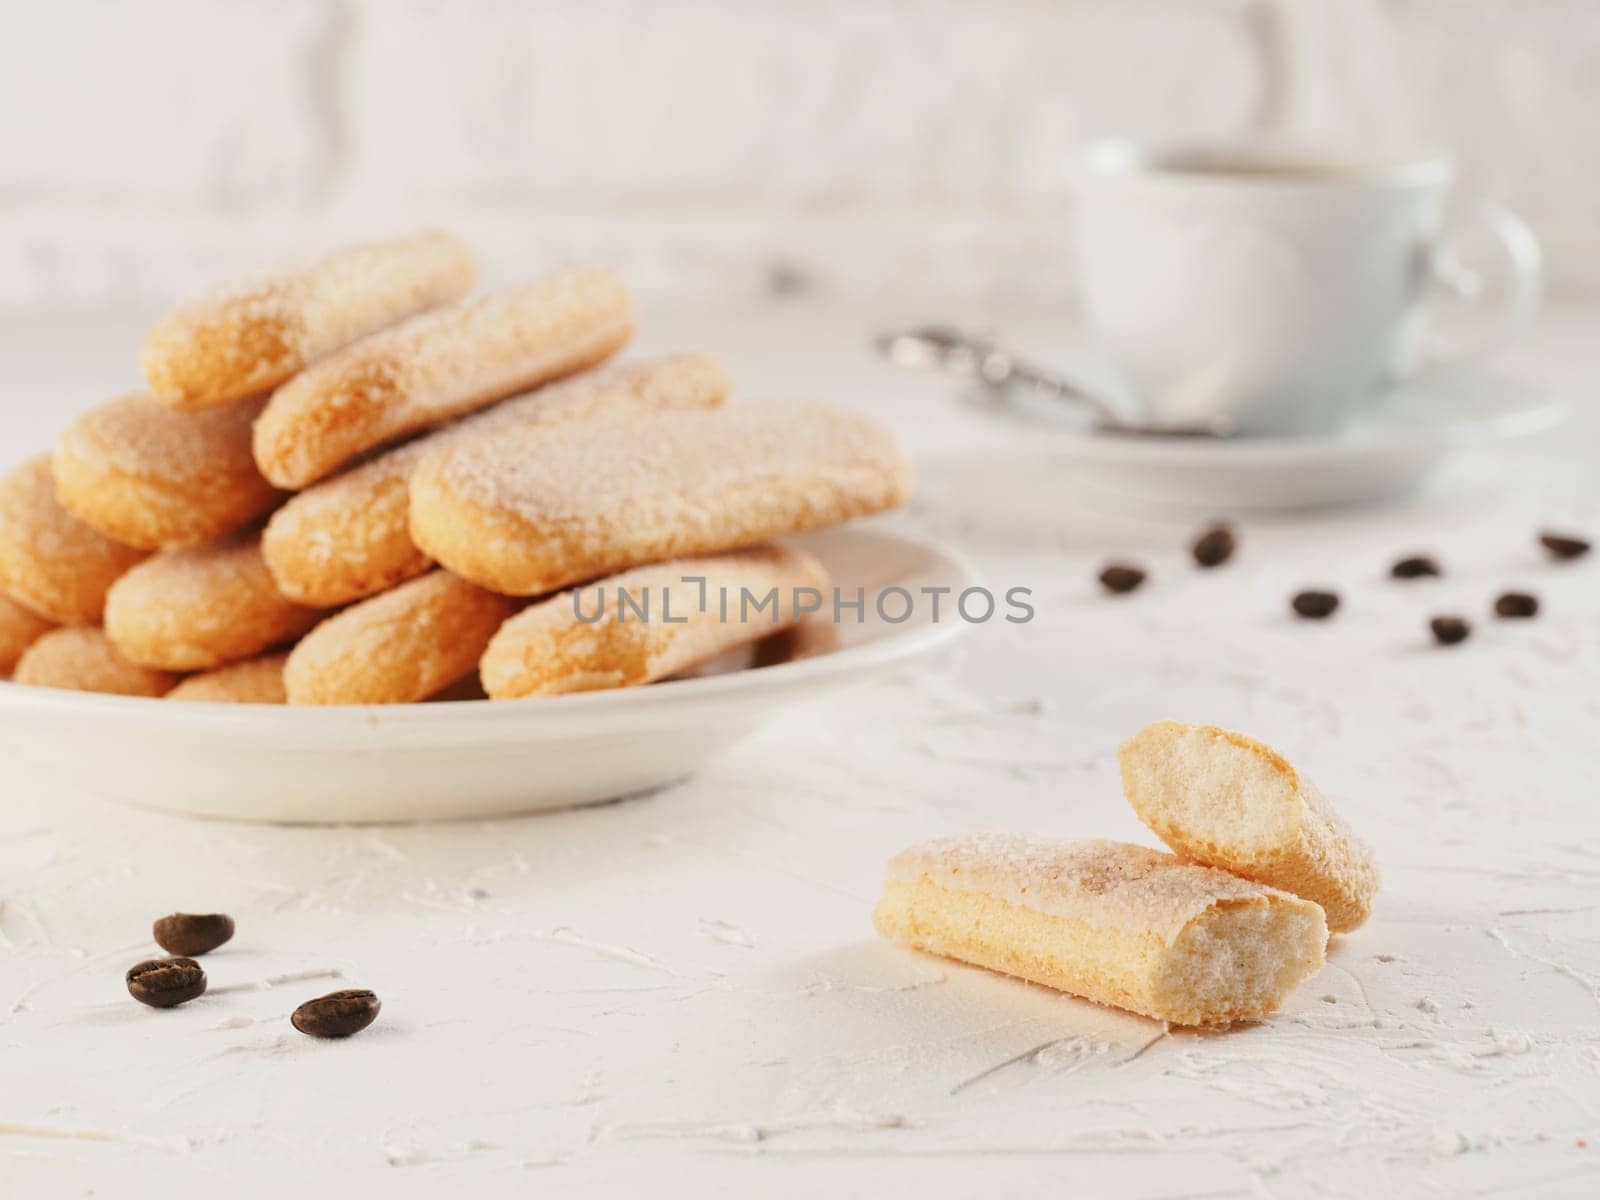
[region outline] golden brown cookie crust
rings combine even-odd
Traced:
[[[280,384],[316,360],[353,341],[468,293],[476,279],[476,258],[469,245],[446,233],[430,231],[402,237],[352,244],[259,271],[218,286],[182,304],[152,327],[140,350],[140,362],[152,394],[162,403],[181,409],[205,408],[262,393]]]
[[[372,595],[431,570],[433,561],[412,542],[409,529],[409,481],[416,464],[430,451],[461,440],[578,420],[625,419],[638,413],[719,406],[731,389],[731,379],[722,361],[706,354],[678,354],[645,362],[609,365],[514,398],[382,454],[299,493],[273,515],[264,532],[263,549],[281,591],[301,603],[330,607]]]
[[[54,630],[39,639],[22,655],[13,677],[18,684],[81,691],[157,698],[169,691],[178,681],[178,675],[133,664],[121,654],[101,629],[90,626],[77,626]]]
[[[324,616],[321,611],[292,603],[279,592],[261,555],[259,533],[247,531],[205,546],[165,552],[149,559],[120,579],[106,600],[106,631],[129,660],[165,670],[204,671],[249,658],[300,636]]]
[[[14,600],[58,624],[97,624],[101,618],[109,588],[125,571],[146,557],[146,552],[115,541],[72,515],[59,501],[48,455],[39,456],[20,466],[0,483],[0,587]]]
[[[331,355],[277,389],[255,425],[254,454],[263,475],[282,488],[301,489],[323,478],[367,452],[529,388],[593,366],[619,350],[633,334],[635,315],[632,298],[619,276],[608,268],[572,264],[521,287],[473,298],[412,319]]]
[[[279,653],[243,661],[187,678],[166,694],[166,699],[199,702],[282,705],[287,702],[283,676],[287,653]]]
[[[56,627],[54,623],[13,600],[6,594],[0,592],[0,677],[10,676],[22,654],[41,637]]]
[[[252,423],[266,403],[263,398],[250,398],[195,412],[178,412],[146,395],[127,395],[100,405],[75,421],[58,442],[52,463],[60,501],[75,516],[117,541],[146,550],[196,545],[219,538],[267,513],[282,496],[256,469],[251,448]]]
[[[506,622],[490,642],[479,668],[487,695],[499,699],[635,686],[668,677],[733,648],[755,641],[798,623],[804,605],[821,604],[831,585],[828,574],[813,557],[793,548],[773,546],[719,556],[685,559],[631,571],[540,601]],[[769,594],[777,596],[770,608],[764,603]],[[720,598],[729,597],[726,615]]]
[[[1314,786],[1276,751],[1246,736],[1216,727],[1166,721],[1147,726],[1123,745],[1119,753],[1125,794],[1141,820],[1181,857],[1299,895],[1324,907],[1330,931],[1349,932],[1369,919],[1380,880],[1371,850],[1349,827]]]
[[[653,562],[727,552],[897,506],[910,494],[911,467],[895,440],[871,419],[848,410],[810,402],[741,403],[709,411],[654,414],[618,426],[581,423],[446,446],[427,455],[413,472],[410,495],[412,537],[422,549],[448,568],[485,587],[512,595],[535,595]]]
[[[293,647],[284,671],[288,702],[297,705],[378,704],[410,703],[426,699],[472,673],[492,635],[516,609],[515,602],[477,587],[444,571],[436,571],[359,603],[327,619]]]
[[[880,933],[909,946],[969,962],[1177,1025],[1217,1025],[1262,1018],[1280,1007],[1294,987],[1322,967],[1327,931],[1321,908],[1297,897],[1205,867],[1184,863],[1173,855],[1126,843],[997,832],[956,834],[912,846],[890,861],[874,922]]]

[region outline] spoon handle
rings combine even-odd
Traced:
[[[1005,382],[1025,384],[1048,396],[1087,408],[1093,413],[1100,426],[1112,429],[1121,427],[1125,422],[1099,397],[1060,375],[1034,366],[1024,361],[1012,358]]]
[[[1105,398],[1067,378],[1020,359],[991,342],[948,325],[923,325],[880,334],[873,340],[879,352],[894,363],[910,369],[937,370],[947,374],[977,380],[997,395],[1012,385],[1023,384],[1051,399],[1061,400],[1092,412],[1095,431],[1102,433],[1139,436],[1217,438],[1232,436],[1232,426],[1220,419],[1183,426],[1154,426],[1137,424],[1122,417]]]

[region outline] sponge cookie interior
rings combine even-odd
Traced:
[[[1126,744],[1121,757],[1125,791],[1142,820],[1164,840],[1180,839],[1192,854],[1203,848],[1217,854],[1254,859],[1266,856],[1293,838],[1307,815],[1296,770],[1278,754],[1241,735],[1209,727],[1186,727],[1172,721],[1148,726]]]
[[[1158,1005],[1176,1012],[1191,1009],[1207,1014],[1207,1023],[1255,1018],[1278,1009],[1296,985],[1322,967],[1327,933],[1322,913],[1316,906],[1264,899],[1219,901],[1185,928],[1165,956],[1152,990]]]

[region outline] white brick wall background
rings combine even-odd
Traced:
[[[828,294],[957,294],[994,301],[1061,298],[1070,291],[1064,172],[1079,146],[1104,134],[1242,136],[1271,131],[1345,135],[1393,149],[1440,144],[1462,159],[1467,190],[1507,202],[1533,221],[1547,245],[1555,290],[1573,297],[1600,294],[1600,0],[446,0],[55,0],[8,11],[0,39],[0,309],[152,305],[223,271],[353,233],[444,221],[478,238],[494,278],[512,278],[558,258],[593,254],[619,263],[646,293],[743,298],[810,287]]]

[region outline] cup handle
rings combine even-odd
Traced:
[[[1543,255],[1535,234],[1521,218],[1499,204],[1480,202],[1446,231],[1429,262],[1428,278],[1431,288],[1473,305],[1486,304],[1482,275],[1465,261],[1458,248],[1466,232],[1477,227],[1491,234],[1508,266],[1506,291],[1498,306],[1498,314],[1492,325],[1476,338],[1450,346],[1433,346],[1426,352],[1427,366],[1442,366],[1482,358],[1502,348],[1531,324],[1539,310],[1543,286]]]

